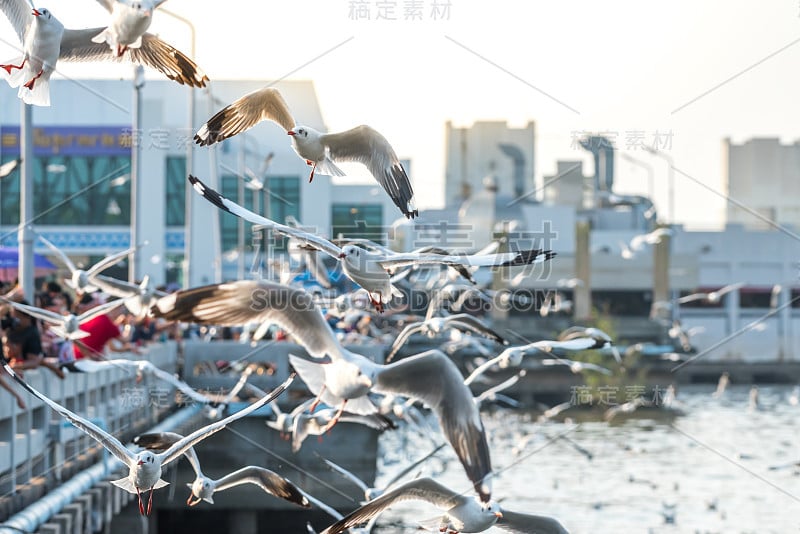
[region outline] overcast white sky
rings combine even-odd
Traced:
[[[401,157],[410,157],[419,206],[438,206],[443,202],[444,122],[449,119],[462,126],[477,120],[506,120],[517,126],[535,119],[538,128],[536,177],[554,173],[556,160],[583,158],[585,152],[572,149],[573,132],[618,132],[618,147],[625,149],[628,132],[643,131],[649,144],[656,132],[673,132],[671,153],[678,169],[723,193],[721,140],[727,135],[738,141],[754,136],[774,136],[791,143],[799,136],[800,1],[792,0],[765,2],[704,1],[653,2],[629,1],[601,2],[586,0],[549,2],[450,0],[449,18],[433,20],[433,4],[447,4],[447,0],[334,0],[250,1],[168,0],[163,7],[192,19],[197,31],[197,61],[212,80],[242,78],[270,80],[283,77],[314,80],[327,127],[338,131],[364,122],[382,131]],[[725,201],[677,173],[677,220],[699,228],[721,223]],[[92,0],[36,3],[49,8],[69,27],[102,26],[106,12]],[[151,28],[188,54],[190,46],[188,29],[161,12]],[[618,159],[619,192],[647,192],[646,173]],[[654,164],[658,181],[656,202],[665,214],[667,165],[637,149],[627,153]],[[97,75],[96,67],[60,65],[71,76]],[[371,20],[352,20],[351,8],[358,3],[370,9]],[[422,7],[421,20],[405,20],[406,10],[414,4]],[[395,20],[376,20],[381,6],[394,7]],[[677,109],[750,66],[754,67],[683,108]],[[105,76],[128,76],[131,69],[102,69]],[[1,21],[0,36],[14,41],[8,22]],[[6,47],[0,53],[12,57],[15,53]],[[307,63],[340,44],[339,48]]]

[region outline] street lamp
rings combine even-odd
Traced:
[[[651,154],[660,157],[666,161],[668,165],[668,202],[669,224],[671,225],[675,224],[674,201],[674,161],[671,155],[652,147],[641,144],[642,148]]]
[[[135,65],[134,70],[133,85],[134,89],[132,115],[130,183],[131,238],[130,237],[131,247],[136,247],[139,239],[139,177],[139,173],[141,149],[140,145],[141,111],[141,90],[145,83],[144,78],[144,68],[140,65]],[[139,279],[139,252],[134,248],[129,263],[128,280],[133,282]]]
[[[192,208],[195,195],[192,187],[187,179],[185,190],[185,208],[184,241],[183,284],[184,289],[191,285],[191,263],[192,241],[191,228]],[[189,29],[191,38],[190,58],[194,61],[196,53],[196,28],[190,20],[167,9],[159,7],[158,11],[167,15],[187,25]],[[189,92],[188,107],[188,129],[190,137],[194,131],[195,97],[194,88],[188,87]],[[193,174],[194,152],[194,144],[190,138],[186,146],[185,166],[187,175]]]

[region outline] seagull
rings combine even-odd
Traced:
[[[723,372],[720,377],[718,381],[717,387],[715,391],[712,395],[715,398],[719,398],[723,396],[729,384],[730,380],[728,372]]]
[[[166,0],[97,0],[111,15],[110,25],[91,39],[93,43],[107,43],[119,58],[128,48],[140,48],[142,44],[142,37],[149,27],[152,21],[153,11]]]
[[[310,435],[323,436],[331,427],[331,421],[338,416],[338,421],[346,423],[357,423],[379,431],[396,428],[395,424],[388,418],[378,413],[362,415],[358,414],[352,414],[345,412],[338,414],[335,408],[316,409],[312,414],[299,413],[293,418],[292,427],[292,452],[297,453],[300,449],[305,439]]]
[[[556,520],[548,517],[517,513],[504,510],[495,502],[482,503],[475,499],[456,492],[430,478],[419,478],[405,483],[369,502],[324,530],[321,534],[338,534],[353,526],[362,524],[396,503],[407,500],[420,500],[428,502],[445,511],[444,515],[427,525],[440,532],[449,534],[463,532],[467,533],[482,532],[493,526],[515,533],[566,534],[564,527]]]
[[[144,243],[136,247],[132,247],[128,249],[106,257],[92,266],[89,270],[78,269],[66,254],[50,241],[40,234],[38,234],[38,238],[57,255],[70,272],[70,279],[65,279],[65,283],[71,288],[77,292],[91,292],[96,290],[97,286],[92,283],[92,279],[97,275],[106,269],[118,263],[144,245]],[[131,296],[129,295],[115,295],[118,296]]]
[[[610,336],[605,332],[597,328],[591,327],[573,326],[563,331],[558,337],[558,341],[563,341],[582,340],[588,343],[588,339],[594,342],[580,349],[566,349],[569,350],[585,350],[606,348],[610,348],[613,356],[618,363],[623,363],[618,350]]]
[[[481,498],[488,502],[491,491],[491,461],[484,427],[470,391],[456,365],[440,351],[433,350],[387,365],[381,365],[343,348],[311,297],[306,291],[265,280],[243,280],[238,282],[210,285],[178,291],[158,300],[152,311],[154,316],[179,321],[221,325],[269,321],[277,324],[291,335],[315,358],[327,357],[330,363],[318,364],[290,354],[290,362],[318,400],[330,406],[339,406],[339,415],[346,407],[351,413],[373,414],[378,410],[366,394],[373,392],[414,398],[427,404],[436,414],[446,438],[450,442]],[[335,416],[330,426],[336,423]]]
[[[373,304],[380,313],[384,308],[383,304],[389,302],[393,296],[401,296],[400,291],[392,285],[390,273],[401,267],[424,264],[509,267],[541,263],[554,257],[557,253],[536,249],[500,254],[476,255],[449,255],[379,252],[370,251],[355,245],[347,245],[341,248],[330,241],[317,235],[284,225],[261,216],[233,202],[207,186],[197,178],[190,174],[189,179],[195,190],[207,200],[221,209],[253,223],[293,238],[311,247],[316,248],[341,261],[344,273],[354,282],[369,292]]]
[[[677,299],[678,304],[684,304],[695,301],[700,300],[708,303],[715,304],[720,302],[722,296],[730,292],[737,290],[745,285],[744,281],[725,286],[715,291],[706,293],[702,292],[694,293]]]
[[[290,385],[294,378],[294,373],[267,396],[226,418],[199,429],[180,440],[163,452],[156,454],[147,450],[135,454],[125,447],[117,438],[103,430],[90,421],[77,415],[41,393],[21,379],[8,364],[4,364],[5,369],[19,384],[105,448],[129,468],[129,476],[110,482],[126,491],[137,494],[139,501],[139,510],[142,515],[151,513],[153,490],[166,486],[168,483],[161,479],[162,467],[175,460],[195,444],[226,427],[230,423],[243,417],[275,399],[279,395]],[[150,491],[146,512],[141,492],[143,491]]]
[[[124,303],[122,300],[116,300],[95,307],[77,316],[73,314],[62,315],[52,311],[25,304],[19,303],[1,296],[0,301],[8,304],[22,312],[46,322],[50,324],[50,330],[60,337],[64,339],[72,341],[86,337],[91,333],[79,329],[80,325],[99,315],[103,314]]]
[[[491,401],[502,401],[514,408],[520,408],[520,402],[499,393],[515,385],[522,377],[526,376],[527,371],[523,370],[504,381],[486,390],[474,398],[476,405],[480,407],[484,402]]]
[[[310,503],[303,492],[289,480],[268,469],[257,466],[247,466],[215,480],[204,475],[194,449],[190,447],[184,454],[195,471],[196,477],[192,483],[186,485],[192,490],[186,504],[193,507],[203,501],[214,505],[213,494],[235,486],[248,483],[256,485],[267,493],[306,508],[310,508]],[[168,449],[183,439],[183,435],[172,432],[143,434],[133,439],[134,443],[149,450],[162,451]]]
[[[155,299],[165,296],[169,293],[163,291],[157,290],[148,275],[144,276],[139,284],[137,284],[98,274],[93,274],[90,278],[91,282],[99,289],[104,292],[113,296],[125,299],[125,306],[131,313],[139,318],[145,317],[149,311],[150,306],[154,303]]]
[[[24,54],[1,65],[7,74],[10,87],[19,87],[18,96],[26,103],[41,106],[50,106],[49,81],[58,61],[87,61],[104,60],[121,61],[125,59],[155,68],[172,80],[195,87],[203,87],[208,79],[192,60],[154,35],[146,33],[142,36],[141,47],[129,49],[120,56],[102,43],[96,43],[92,41],[104,28],[91,28],[78,30],[66,29],[47,8],[31,8],[26,0],[4,0],[0,7],[14,28],[24,48]]]
[[[465,380],[465,384],[469,385],[489,369],[496,365],[502,369],[520,366],[525,355],[533,353],[550,353],[555,349],[574,351],[586,350],[594,347],[595,341],[588,337],[565,340],[543,340],[524,345],[508,347],[496,357],[488,360],[476,368]],[[581,368],[590,365],[583,362],[574,362],[570,360],[563,360],[563,364],[571,366],[578,363]]]
[[[297,124],[287,104],[278,90],[272,87],[267,87],[248,94],[222,109],[202,126],[194,137],[195,142],[203,147],[244,132],[264,120],[273,121],[283,128],[292,139],[294,148],[298,155],[312,167],[308,182],[312,181],[318,165],[320,173],[335,176],[345,176],[344,172],[336,165],[335,161],[356,161],[364,164],[400,210],[409,219],[419,215],[414,203],[414,192],[405,170],[390,144],[379,132],[365,124],[340,133],[321,133],[309,127]]]
[[[445,317],[436,317],[420,322],[408,324],[397,337],[392,345],[389,354],[385,357],[385,362],[390,363],[399,350],[408,340],[413,335],[417,333],[424,334],[431,338],[443,333],[447,328],[454,328],[463,331],[470,331],[484,336],[507,346],[508,343],[502,336],[490,328],[482,321],[468,314],[458,314]]]

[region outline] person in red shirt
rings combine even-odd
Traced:
[[[90,335],[75,341],[73,347],[75,360],[85,358],[96,360],[100,360],[104,358],[106,347],[115,352],[138,352],[132,344],[122,339],[122,332],[115,322],[116,318],[124,311],[124,306],[119,306],[80,325],[80,329],[89,333]],[[77,313],[81,314],[100,304],[91,294],[86,294],[79,303]]]

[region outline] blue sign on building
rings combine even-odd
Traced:
[[[34,156],[123,156],[130,155],[133,137],[131,126],[44,126],[34,127],[33,132]],[[20,155],[20,126],[0,126],[0,149],[4,155]]]

